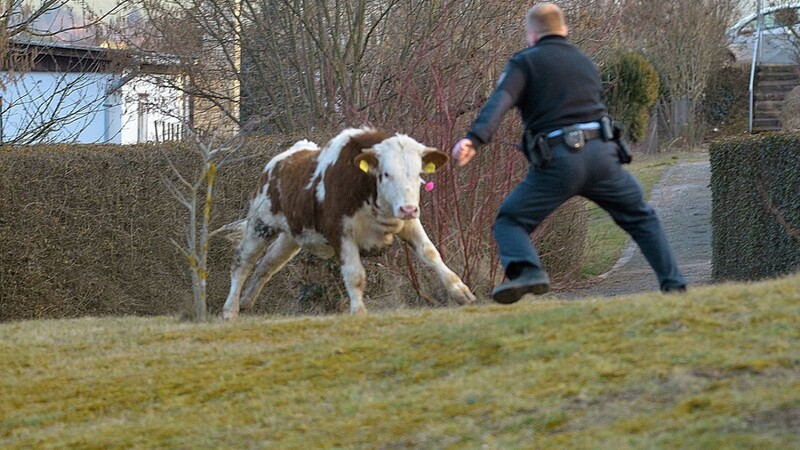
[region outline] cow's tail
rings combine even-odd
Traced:
[[[213,231],[209,234],[209,237],[213,237],[219,234],[234,244],[237,245],[243,240],[246,232],[248,220],[245,218],[227,224],[220,228]]]

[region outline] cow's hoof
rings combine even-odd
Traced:
[[[238,312],[228,311],[224,311],[223,314],[223,319],[226,321],[233,321],[237,320],[239,316]]]
[[[251,308],[254,304],[254,300],[251,296],[247,298],[243,298],[240,302],[240,310],[247,310]]]
[[[476,297],[471,291],[463,282],[459,282],[452,286],[450,290],[450,297],[460,305],[463,305],[475,302],[476,301]]]
[[[356,307],[351,307],[351,315],[354,315],[363,316],[367,314],[367,310],[365,306],[362,304]]]

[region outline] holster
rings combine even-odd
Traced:
[[[524,132],[522,150],[528,160],[534,167],[543,168],[547,166],[552,159],[553,155],[551,150],[545,133],[534,134],[526,128]]]
[[[617,148],[618,156],[622,164],[629,164],[632,160],[632,154],[629,141],[626,134],[624,126],[620,123],[615,121],[612,122],[608,116],[604,116],[600,121],[603,137],[603,139],[607,141],[611,140],[617,144]]]

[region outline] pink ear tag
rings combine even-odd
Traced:
[[[426,183],[424,188],[426,192],[430,192],[434,189],[435,185],[433,181],[431,181]]]

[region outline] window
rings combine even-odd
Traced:
[[[148,94],[144,93],[140,93],[138,97],[137,120],[137,143],[146,143],[148,139],[148,122],[149,118],[148,109]]]

